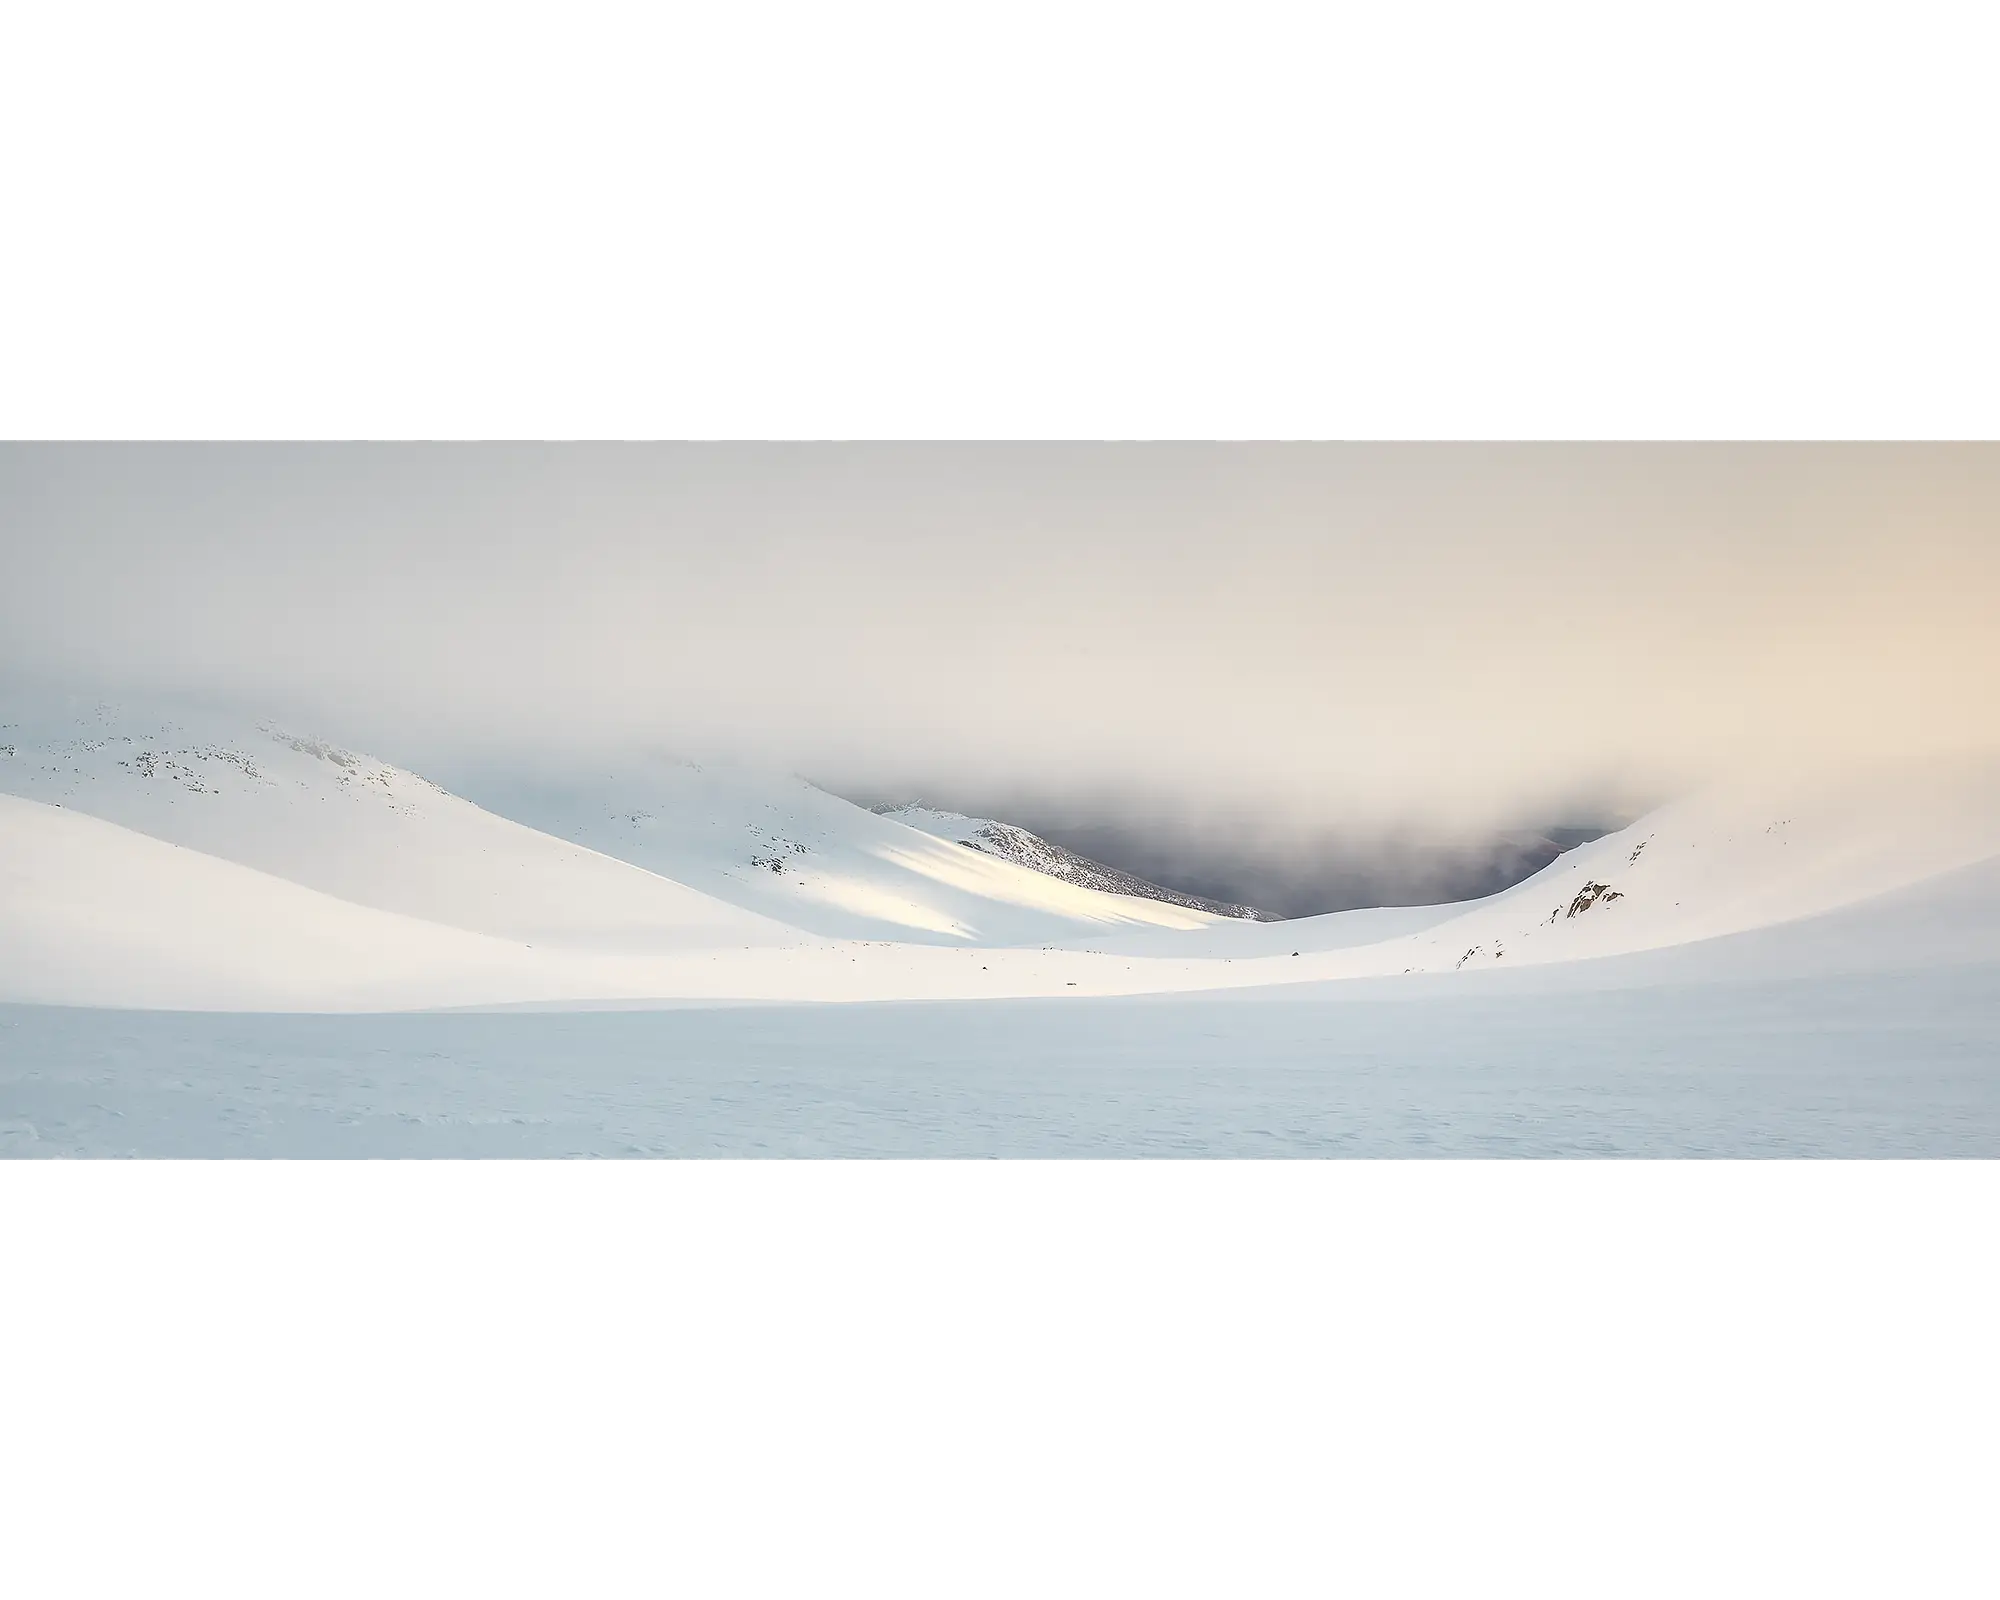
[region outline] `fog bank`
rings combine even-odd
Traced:
[[[1251,816],[1273,829],[1496,826],[1614,812],[1743,761],[1881,759],[1994,747],[2000,670],[2000,450],[1990,446],[1011,445],[260,445],[0,447],[0,671],[12,684],[208,695],[291,712],[411,765],[608,760],[632,746],[727,750],[789,766],[848,791],[1013,795],[1088,810],[1122,806],[1188,824]]]

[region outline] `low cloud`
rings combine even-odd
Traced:
[[[1994,748],[2000,671],[2000,450],[1986,446],[572,446],[13,446],[0,449],[0,668],[14,684],[207,695],[284,711],[417,766],[610,760],[631,745],[734,750],[855,791],[1015,795],[1049,806],[1136,808],[1187,822],[1255,816],[1271,829],[1483,826],[1619,809],[1744,761],[1878,758]]]

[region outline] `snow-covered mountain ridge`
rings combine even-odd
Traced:
[[[63,807],[363,906],[471,932],[529,943],[658,948],[731,942],[791,944],[808,937],[794,927],[483,810],[425,778],[316,738],[214,715],[135,712],[102,705],[78,716],[0,721],[0,793]]]
[[[577,772],[559,780],[474,782],[467,787],[490,809],[820,935],[950,944],[1052,944],[1115,927],[1194,931],[1217,920],[1204,910],[1056,877],[1010,860],[973,852],[891,817],[878,816],[790,774],[723,760],[686,760],[657,756],[631,759],[612,773]]]
[[[101,710],[70,718],[0,720],[0,1000],[207,1009],[393,1009],[459,1005],[951,999],[1237,990],[1277,995],[1309,985],[1417,976],[1458,983],[1674,948],[1728,963],[1732,936],[1842,916],[1842,960],[1902,961],[1893,932],[1871,937],[1871,904],[1939,892],[1926,949],[1980,948],[2000,923],[2000,876],[1965,873],[2000,858],[2000,786],[1991,770],[1722,783],[1570,852],[1511,890],[1457,905],[1347,912],[1280,923],[1248,921],[1072,882],[856,806],[793,778],[736,767],[659,760],[517,793],[479,789],[484,806],[394,765],[278,727]]]
[[[1252,921],[1280,920],[1254,907],[1211,900],[1169,888],[1079,854],[1017,826],[993,819],[972,817],[915,803],[877,805],[869,809],[922,831],[1013,862],[1052,877],[1104,892],[1157,900],[1222,917]]]

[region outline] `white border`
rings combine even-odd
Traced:
[[[1975,7],[1703,3],[1619,12],[1582,4],[1372,6],[1025,4],[987,12],[911,4],[497,7],[429,2],[286,9],[215,1],[34,7],[10,19],[0,133],[8,222],[0,269],[0,437],[1388,438],[1990,437],[2000,433],[2000,239],[1987,198],[2000,127],[1992,14]]]
[[[231,1165],[0,1167],[14,1297],[0,1339],[13,1391],[0,1459],[17,1593],[793,1593],[1990,1594],[2000,1298],[1986,1265],[2000,1169],[1988,1164],[1099,1164]]]
[[[2000,431],[1992,22],[1974,7],[1701,4],[1615,14],[1593,6],[927,8],[399,5],[63,5],[10,15],[0,118],[0,435],[15,437],[1991,437]],[[9,1583],[24,1593],[739,1592],[1992,1593],[1996,1384],[1992,1166],[284,1167],[0,1168],[11,1294],[0,1329],[11,1399],[0,1445]]]

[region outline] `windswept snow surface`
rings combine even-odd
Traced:
[[[1836,911],[1708,941],[1597,960],[1194,994],[917,1004],[315,1015],[0,1006],[0,1156],[1471,1156],[1998,1157],[2000,1142],[2000,861],[1988,860]]]
[[[2000,966],[1823,978],[1655,983],[1550,996],[1473,978],[1421,1000],[1386,998],[1367,982],[1281,991],[1293,1004],[1200,995],[824,1007],[778,1006],[542,1014],[257,1015],[0,1006],[0,1154],[16,1156],[919,1156],[2000,1157]]]

